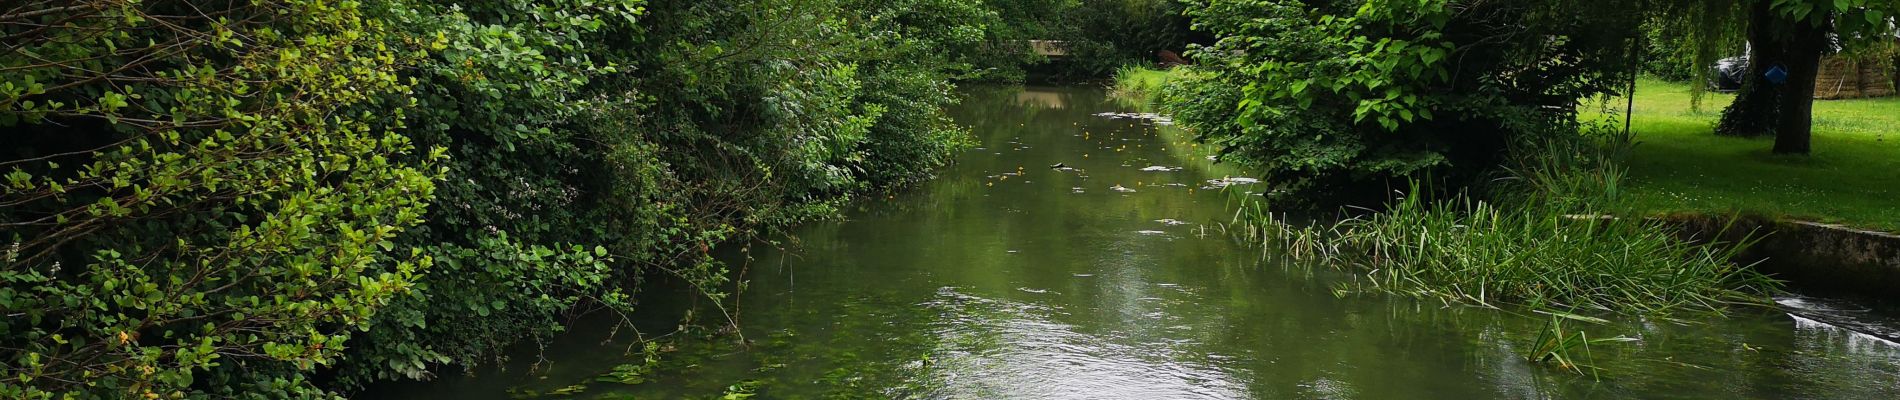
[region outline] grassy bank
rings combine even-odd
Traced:
[[[1509,304],[1541,309],[1636,314],[1721,311],[1738,304],[1766,304],[1766,294],[1779,290],[1779,284],[1754,270],[1731,262],[1740,246],[1684,242],[1663,222],[1636,218],[1606,219],[1590,218],[1610,205],[1624,175],[1620,168],[1600,157],[1567,157],[1580,163],[1540,161],[1515,170],[1490,191],[1498,194],[1487,199],[1461,195],[1441,200],[1427,200],[1417,186],[1379,212],[1349,218],[1330,225],[1304,226],[1277,221],[1263,201],[1245,200],[1236,220],[1246,238],[1263,244],[1269,253],[1299,263],[1351,270],[1361,279],[1345,290],[1385,292],[1485,306]],[[1585,146],[1561,146],[1537,154],[1586,153]],[[1567,158],[1547,156],[1542,161]]]
[[[1711,133],[1722,109],[1733,97],[1714,93],[1704,98],[1701,111],[1692,108],[1689,86],[1653,80],[1639,81],[1632,123],[1637,145],[1627,163],[1631,177],[1624,200],[1639,213],[1747,213],[1786,217],[1900,232],[1900,208],[1892,205],[1900,196],[1900,98],[1816,101],[1813,154],[1807,157],[1771,155],[1772,138],[1737,138],[1716,136]],[[1610,107],[1620,109],[1623,101],[1617,98]]]
[[[1175,78],[1175,74],[1186,70],[1181,69],[1169,70],[1160,70],[1138,66],[1126,66],[1116,70],[1114,77],[1113,95],[1118,98],[1132,101],[1141,102],[1144,107],[1152,109],[1160,103],[1160,97],[1164,89],[1171,80]]]

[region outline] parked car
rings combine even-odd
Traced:
[[[1711,90],[1719,92],[1732,92],[1740,90],[1748,73],[1748,56],[1739,56],[1718,60],[1711,68],[1711,72],[1708,84]]]

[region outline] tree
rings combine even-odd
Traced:
[[[1706,65],[1721,55],[1715,50],[1745,38],[1750,50],[1749,73],[1737,98],[1725,109],[1716,134],[1735,136],[1775,136],[1773,151],[1779,154],[1807,154],[1810,150],[1813,95],[1822,57],[1830,53],[1862,51],[1879,46],[1891,46],[1896,14],[1900,14],[1900,1],[1883,0],[1687,0],[1665,3],[1658,17],[1668,22],[1691,26],[1692,31],[1706,33],[1678,38],[1695,56],[1698,65]],[[1723,29],[1735,25],[1746,26],[1743,30]]]
[[[993,14],[975,0],[463,1],[441,0],[88,0],[25,0],[0,7],[0,316],[0,398],[325,398],[375,380],[427,378],[446,365],[471,366],[500,358],[510,343],[550,337],[575,315],[602,309],[626,316],[642,281],[678,278],[718,302],[729,278],[708,247],[833,213],[851,195],[923,179],[966,142],[943,108],[955,100],[949,80],[988,69]]]

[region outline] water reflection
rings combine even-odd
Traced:
[[[1014,104],[1025,107],[1031,107],[1057,109],[1062,109],[1067,108],[1068,98],[1071,92],[1065,91],[1041,89],[1026,89],[1017,93]]]

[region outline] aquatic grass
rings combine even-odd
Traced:
[[[1587,370],[1593,379],[1598,379],[1596,368],[1586,363],[1593,361],[1594,355],[1589,346],[1595,344],[1602,344],[1637,341],[1638,339],[1622,336],[1592,339],[1585,331],[1566,328],[1565,321],[1579,321],[1600,324],[1608,323],[1607,320],[1564,312],[1537,311],[1550,317],[1532,343],[1532,346],[1524,357],[1528,361],[1539,363],[1554,363],[1560,368],[1581,374]]]
[[[1719,312],[1732,306],[1768,304],[1766,294],[1779,289],[1779,283],[1745,266],[1731,262],[1753,239],[1737,243],[1685,240],[1662,221],[1637,218],[1614,218],[1595,211],[1611,204],[1625,174],[1595,153],[1566,145],[1544,145],[1539,149],[1560,155],[1525,161],[1498,182],[1491,202],[1465,193],[1430,201],[1418,182],[1378,212],[1363,213],[1331,224],[1301,225],[1288,223],[1273,214],[1258,196],[1242,196],[1234,219],[1244,240],[1263,244],[1263,255],[1281,257],[1300,263],[1354,270],[1360,278],[1350,290],[1382,291],[1488,306],[1515,304],[1593,312],[1656,314],[1687,310]]]
[[[1757,273],[1729,262],[1741,246],[1716,247],[1685,242],[1656,221],[1578,217],[1533,205],[1509,209],[1465,196],[1439,203],[1428,203],[1419,196],[1406,195],[1385,212],[1342,221],[1331,229],[1335,260],[1363,266],[1371,284],[1399,291],[1410,291],[1481,304],[1499,301],[1571,306],[1586,309],[1645,313],[1676,309],[1719,310],[1735,302],[1753,298],[1748,290],[1765,285]],[[1318,239],[1306,238],[1295,242],[1312,243]]]

